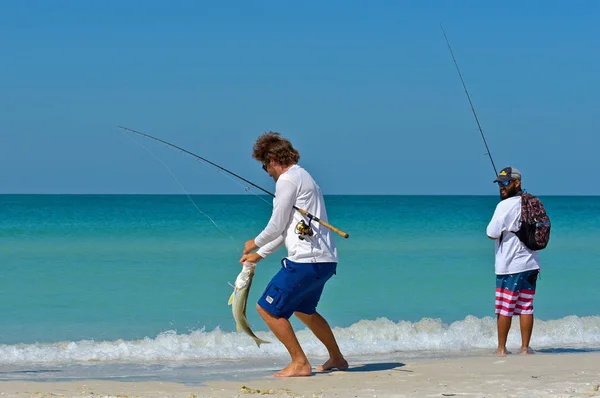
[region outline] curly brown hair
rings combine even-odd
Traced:
[[[253,150],[252,157],[262,163],[266,161],[273,160],[283,166],[289,166],[297,163],[300,158],[300,154],[292,145],[290,141],[282,137],[279,132],[268,131],[260,135],[253,146]]]

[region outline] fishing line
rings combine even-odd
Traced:
[[[186,195],[187,197],[194,206],[199,213],[203,215],[210,220],[213,225],[222,233],[229,237],[230,239],[234,240],[234,238],[219,227],[215,221],[207,214],[200,209],[190,195],[183,185],[173,172],[169,166],[148,148],[135,140],[129,135],[123,132],[129,139],[144,149],[164,166],[169,172],[174,179],[179,185]]]
[[[440,22],[440,27],[444,36],[446,42],[459,76],[463,87],[465,92],[473,114],[475,118],[476,122],[485,146],[487,153],[486,153],[489,157],[493,167],[495,175],[496,176],[498,175],[496,167],[493,160],[485,137],[481,127],[469,94],[467,89],[463,78],[454,55],[452,50],[448,39],[441,23]]]
[[[254,195],[263,201],[267,204],[271,205],[272,204],[262,196],[256,192],[252,190],[252,186],[242,184],[240,181],[227,173],[221,174],[222,168],[219,168],[215,171],[228,178],[232,181],[239,186],[243,188],[244,192],[248,192]],[[137,144],[141,146],[145,149],[164,165],[169,171],[185,192],[187,192],[179,181],[165,163],[161,160],[147,148],[138,142],[134,140],[129,134],[126,134],[126,131],[134,131],[120,126],[119,127],[125,135]],[[179,151],[187,152],[186,150],[176,147]],[[196,160],[206,160],[204,159],[200,159],[196,158]]]
[[[137,131],[123,126],[117,126],[122,130],[143,136],[162,143],[166,145],[177,149],[200,160],[208,163],[232,176],[237,178],[267,194],[275,198],[275,195],[261,187],[233,172],[211,161],[196,154],[181,147],[161,139],[142,132]],[[347,233],[339,229],[320,219],[307,211],[296,206],[293,206],[294,209],[303,215],[308,218],[309,222],[315,221],[327,228],[345,238],[350,237]]]
[[[262,195],[254,191],[251,186],[245,185],[241,183],[241,182],[230,175],[226,173],[225,174],[221,174],[228,178],[232,181],[238,185],[243,188],[244,192],[248,192],[252,194],[269,205],[272,205],[272,202],[270,202],[263,197],[265,195]],[[220,173],[221,170],[217,170],[217,173]]]

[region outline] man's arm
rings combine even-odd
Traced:
[[[280,235],[279,237],[263,246],[259,248],[260,249],[256,252],[263,258],[265,258],[270,255],[276,251],[284,244],[285,240],[285,239],[284,235]]]
[[[487,235],[490,239],[495,240],[499,239],[502,235],[506,228],[505,225],[504,218],[500,215],[497,207],[491,220],[487,227],[486,231]]]
[[[250,253],[257,248],[254,243],[254,240],[250,240],[246,242],[245,248],[242,256],[239,262],[243,264],[246,261],[257,263],[271,254],[277,250],[282,246],[285,241],[285,238],[282,234],[281,236],[262,247],[258,251]]]
[[[254,240],[257,247],[262,247],[275,240],[281,237],[288,227],[292,214],[296,198],[296,194],[297,186],[288,180],[281,179],[277,182],[276,189],[276,196],[274,200],[274,205],[271,217],[266,227]]]

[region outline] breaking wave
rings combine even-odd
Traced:
[[[196,330],[186,334],[179,334],[174,331],[163,332],[153,338],[134,340],[97,341],[89,340],[28,344],[0,345],[0,364],[7,365],[36,364],[64,364],[82,362],[107,362],[118,361],[136,363],[171,361],[196,361],[217,362],[229,360],[256,358],[274,358],[288,355],[283,347],[270,332],[256,332],[258,336],[273,343],[257,347],[251,338],[242,333],[223,332],[218,328],[211,331]],[[334,332],[345,356],[352,356],[390,354],[400,352],[406,356],[418,356],[424,353],[434,354],[457,353],[496,348],[496,318],[467,316],[464,320],[446,324],[437,319],[426,318],[414,323],[405,321],[396,322],[383,318],[372,320],[362,320],[346,328],[335,328]],[[569,316],[561,319],[544,321],[536,319],[531,345],[536,349],[557,350],[571,349],[586,350],[600,350],[600,316],[585,317]],[[297,335],[308,356],[326,356],[325,349],[308,330],[299,330]],[[508,346],[516,348],[520,346],[519,326],[516,321],[509,335]]]

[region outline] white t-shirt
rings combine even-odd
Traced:
[[[503,200],[498,204],[491,220],[487,228],[487,233],[488,237],[495,239],[495,273],[499,275],[512,274],[540,268],[539,263],[539,254],[535,251],[528,249],[514,233],[519,230],[521,223],[521,196],[515,196]]]
[[[337,250],[333,239],[332,232],[327,228],[314,221],[309,223],[308,218],[304,216],[293,208],[293,206],[303,209],[323,221],[327,222],[327,215],[323,195],[319,187],[307,171],[297,165],[293,165],[290,169],[281,175],[277,180],[272,215],[266,227],[255,239],[255,243],[259,247],[258,254],[264,258],[274,252],[285,243],[288,253],[287,259],[296,262],[304,263],[327,262],[338,262]],[[306,236],[303,241],[295,231],[297,223],[302,220],[310,225],[314,232],[313,236]]]

